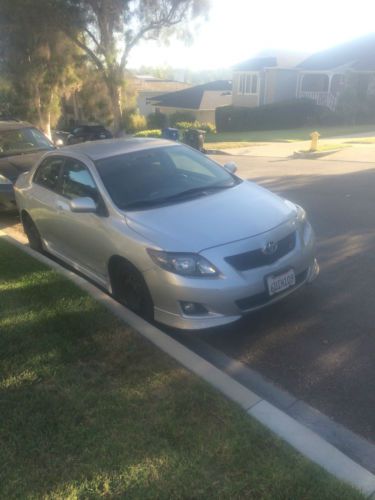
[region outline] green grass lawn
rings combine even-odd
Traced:
[[[375,130],[375,125],[357,125],[359,126],[321,127],[309,127],[294,129],[275,130],[265,131],[233,132],[226,132],[206,135],[206,145],[210,145],[214,146],[215,143],[237,143],[236,147],[243,147],[243,143],[264,142],[291,142],[305,140],[310,140],[309,134],[317,129],[321,135],[321,139],[344,135],[357,134],[364,133]]]
[[[83,498],[196,499],[341,499],[364,498],[300,456],[208,386],[143,340],[77,287],[0,239],[0,499]]]

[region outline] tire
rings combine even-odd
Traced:
[[[113,265],[110,273],[111,277],[112,290],[112,294],[116,300],[128,308],[136,314],[149,321],[153,321],[154,314],[154,310],[152,298],[142,274],[132,265],[123,260]]]
[[[29,242],[29,246],[34,250],[39,252],[43,252],[43,246],[40,234],[35,224],[31,218],[28,214],[22,214],[22,222],[24,230]]]

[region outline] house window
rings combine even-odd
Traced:
[[[329,84],[329,79],[328,75],[324,74],[317,74],[311,73],[313,74],[307,74],[303,75],[301,87],[301,92],[328,92]]]
[[[249,95],[258,93],[258,85],[259,79],[257,73],[240,73],[238,83],[238,95]]]

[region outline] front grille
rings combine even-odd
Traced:
[[[282,239],[277,242],[278,246],[276,252],[270,256],[263,253],[262,248],[231,256],[225,258],[226,262],[232,265],[237,271],[243,271],[269,265],[275,262],[293,250],[296,244],[296,232],[294,231]]]
[[[241,299],[235,301],[236,305],[243,311],[255,308],[260,306],[265,305],[269,302],[288,293],[306,280],[308,271],[308,269],[296,275],[296,282],[294,286],[284,291],[286,292],[270,296],[267,291]]]

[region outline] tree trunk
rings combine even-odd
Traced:
[[[106,80],[107,85],[112,106],[112,110],[114,122],[113,125],[114,131],[114,135],[117,135],[120,131],[122,127],[122,114],[121,91],[121,86],[111,79]]]
[[[37,114],[38,118],[38,126],[45,134],[49,139],[52,139],[51,130],[51,116],[50,109],[52,98],[52,91],[48,96],[44,96],[47,102],[42,102],[42,98],[38,85],[35,88],[35,97],[34,101]]]
[[[44,112],[43,115],[42,119],[41,128],[42,130],[49,139],[52,140],[51,129],[50,114],[49,110],[48,112]]]

